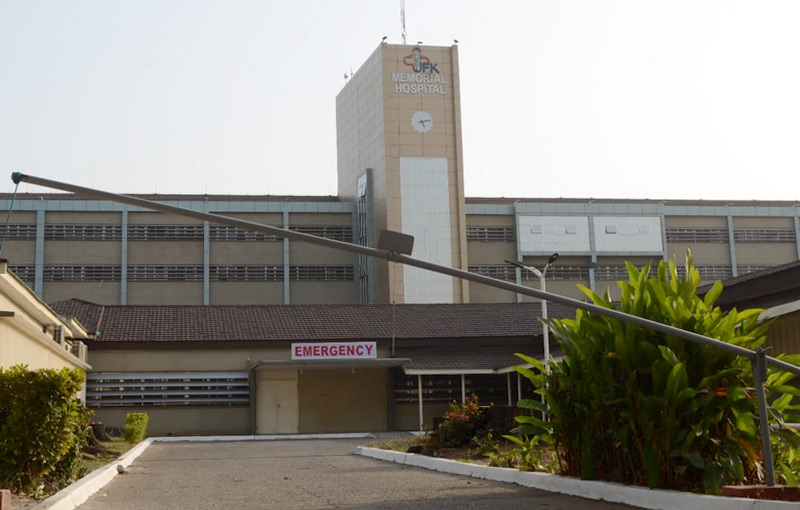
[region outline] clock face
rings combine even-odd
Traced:
[[[428,133],[433,127],[434,123],[432,115],[426,111],[421,110],[414,113],[411,118],[411,124],[414,130],[419,133]]]

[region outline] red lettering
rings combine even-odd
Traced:
[[[372,351],[373,351],[374,345],[371,344],[366,346],[368,356],[373,354]]]
[[[294,346],[294,356],[297,357],[301,357],[302,355],[302,350],[301,346],[297,345],[298,346]]]
[[[330,355],[333,357],[339,356],[341,354],[340,350],[340,346],[334,345],[330,347]]]
[[[303,354],[302,354],[304,357],[313,355],[313,347],[311,346],[303,346]]]

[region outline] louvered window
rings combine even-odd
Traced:
[[[4,238],[11,240],[36,240],[36,224],[9,224],[7,227],[7,231]],[[5,227],[0,227],[0,233],[5,232]]]
[[[9,265],[9,269],[16,274],[18,278],[24,282],[29,284],[35,281],[35,265]]]
[[[43,280],[46,282],[85,282],[108,281],[121,281],[121,266],[53,266],[45,266],[43,270]]]
[[[45,239],[50,240],[71,240],[94,241],[114,241],[121,240],[122,236],[122,228],[120,225],[104,224],[99,225],[73,224],[50,224],[45,226]]]
[[[128,269],[128,281],[136,282],[159,281],[203,281],[203,266],[145,266],[141,266],[130,266]]]
[[[744,228],[742,229],[734,229],[734,238],[735,242],[750,243],[786,243],[795,242],[796,238],[795,233],[793,229],[768,228]]]
[[[88,407],[150,407],[173,406],[229,406],[249,404],[249,385],[247,372],[145,372],[141,373],[87,373],[87,389],[86,402]]]
[[[728,243],[728,233],[727,229],[721,228],[666,228],[666,241],[669,243]]]
[[[210,281],[215,282],[237,281],[242,282],[276,282],[283,281],[283,266],[210,266]]]
[[[503,280],[514,281],[516,278],[516,272],[515,267],[507,265],[475,265],[468,268],[469,272],[489,277]]]
[[[302,233],[345,242],[353,242],[353,230],[352,226],[291,226],[290,230]]]
[[[275,242],[282,241],[282,238],[273,235],[225,225],[210,225],[210,241],[216,241],[239,242]]]
[[[203,241],[203,225],[128,225],[128,241]]]
[[[290,269],[290,279],[293,281],[315,281],[319,282],[334,281],[352,281],[354,277],[353,266],[292,266]]]
[[[515,242],[515,238],[514,227],[493,227],[473,226],[466,229],[467,238],[467,242],[493,243],[511,243]]]

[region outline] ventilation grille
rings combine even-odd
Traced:
[[[514,227],[480,227],[474,226],[466,228],[467,240],[469,242],[492,243],[511,243],[515,242],[515,236]]]
[[[247,372],[164,372],[158,373],[147,372],[143,373],[87,373],[87,406],[96,408],[103,407],[137,407],[174,406],[229,406],[249,404],[249,385]]]
[[[175,241],[202,241],[204,236],[203,225],[128,225],[128,241],[162,241],[166,240]]]
[[[97,225],[75,224],[50,224],[45,226],[45,240],[52,240],[108,241],[119,241],[122,237],[122,229],[121,225],[106,224]]]

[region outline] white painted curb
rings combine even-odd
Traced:
[[[709,496],[676,491],[658,490],[607,482],[590,481],[538,472],[525,472],[514,469],[490,467],[419,455],[359,446],[356,453],[363,456],[436,471],[501,482],[514,483],[522,486],[589,499],[625,504],[640,508],[658,510],[684,510],[690,508],[701,508],[705,510],[784,510],[798,508],[797,502],[768,501],[743,498]]]
[[[81,479],[34,506],[34,510],[73,510],[82,504],[114,478],[118,473],[117,466],[127,467],[153,443],[153,438],[148,438],[138,444],[115,461],[94,471]]]
[[[215,436],[180,436],[158,437],[152,438],[153,442],[196,442],[239,441],[269,441],[292,440],[333,439],[350,439],[375,438],[374,434],[366,433],[338,433],[334,434],[295,434],[273,435],[237,435]]]
[[[115,461],[94,471],[81,479],[34,506],[32,510],[73,510],[82,504],[111,481],[118,473],[117,466],[127,467],[154,442],[206,442],[229,441],[269,441],[292,440],[329,439],[349,439],[376,438],[370,433],[340,433],[338,434],[305,434],[283,435],[254,435],[218,436],[193,436],[159,437],[148,438],[138,444]]]

